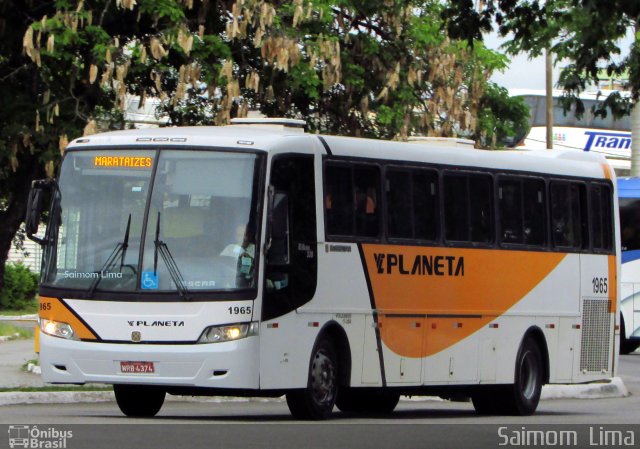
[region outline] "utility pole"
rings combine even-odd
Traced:
[[[631,112],[631,165],[631,170],[630,175],[633,177],[640,177],[640,103],[636,103]],[[640,44],[638,41],[638,33],[640,33],[640,23],[636,23],[635,27],[636,45]]]
[[[553,106],[553,87],[552,56],[550,51],[546,48],[545,53],[545,70],[546,92],[546,147],[549,151],[553,149],[553,125],[554,121]]]

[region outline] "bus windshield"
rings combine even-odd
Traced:
[[[95,291],[118,292],[169,292],[231,290],[255,287],[257,176],[258,155],[254,154],[213,151],[169,150],[101,150],[97,151],[73,151],[65,156],[61,169],[58,192],[53,205],[48,233],[50,244],[46,249],[42,284],[46,286],[84,291],[91,297]]]

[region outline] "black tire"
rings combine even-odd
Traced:
[[[291,413],[296,419],[307,420],[321,420],[326,419],[331,415],[337,398],[338,382],[338,366],[336,352],[332,341],[325,337],[317,341],[312,353],[309,368],[307,389],[289,391],[286,395],[287,404]]]
[[[620,333],[620,354],[625,355],[629,354],[635,351],[640,345],[640,341],[627,339],[626,336],[626,332],[624,319],[621,314],[620,319],[621,317],[620,324],[621,322]]]
[[[534,413],[539,403],[544,376],[544,369],[542,353],[534,339],[527,337],[521,345],[516,360],[514,385],[499,385],[483,387],[479,387],[472,396],[472,402],[478,414],[493,414],[526,416]]]
[[[506,396],[506,409],[509,414],[523,416],[530,415],[534,413],[539,403],[543,381],[544,374],[542,353],[536,342],[531,338],[526,338],[521,345],[516,361],[515,382]]]
[[[158,413],[164,403],[166,392],[158,387],[139,385],[114,385],[114,391],[117,404],[124,415],[131,417],[153,417]]]
[[[366,389],[340,388],[338,395],[336,405],[341,411],[346,412],[365,413],[384,414],[393,412],[399,401],[400,394],[386,389]]]

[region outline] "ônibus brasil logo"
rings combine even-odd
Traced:
[[[33,449],[63,449],[67,448],[67,440],[72,438],[73,435],[71,430],[61,430],[50,427],[43,429],[38,428],[38,426],[20,425],[10,425],[8,429],[9,446],[13,449],[18,447]]]

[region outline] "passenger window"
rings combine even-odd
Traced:
[[[469,219],[468,188],[466,176],[445,174],[444,179],[444,201],[445,223],[445,239],[449,241],[468,241]]]
[[[380,226],[380,214],[379,210],[380,194],[380,181],[379,170],[377,166],[360,165],[352,167],[336,164],[327,164],[326,171],[325,201],[326,223],[327,234],[337,236],[354,236],[375,238],[379,236]]]
[[[552,236],[554,246],[562,248],[582,248],[588,240],[584,224],[588,223],[583,214],[586,214],[584,186],[578,183],[556,182],[552,182],[550,191],[551,201]]]
[[[438,203],[437,199],[438,191],[438,177],[437,172],[429,170],[416,170],[413,174],[413,195],[414,215],[413,219],[414,225],[414,236],[416,239],[429,240],[436,240],[438,233]]]
[[[514,244],[534,245],[539,246],[544,244],[545,239],[544,182],[539,179],[528,179],[502,178],[498,184],[498,195],[499,207],[498,214],[500,225],[500,238],[503,243]]]
[[[499,214],[500,226],[500,235],[502,242],[507,243],[520,244],[524,243],[523,224],[522,183],[518,180],[501,180],[498,185]]]
[[[379,171],[377,167],[364,167],[360,168],[354,168],[354,173],[353,177],[354,181],[355,215],[355,235],[365,237],[378,237],[379,233],[379,218],[378,207],[380,191],[379,186]]]
[[[388,237],[423,240],[435,240],[437,235],[437,222],[438,216],[436,195],[437,191],[437,172],[429,170],[416,169],[412,170],[400,169],[387,169],[386,174],[387,222]]]
[[[467,241],[479,243],[487,243],[492,241],[493,228],[492,221],[492,181],[490,176],[475,174],[445,174],[444,183],[445,238],[449,241]]]
[[[545,244],[546,215],[545,198],[545,184],[543,180],[537,179],[525,179],[523,182],[523,212],[524,230],[523,228],[524,243],[528,245],[536,245],[541,246]]]
[[[394,238],[406,238],[408,239],[413,237],[413,226],[412,213],[413,209],[412,200],[412,181],[410,171],[391,170],[387,170],[386,175],[387,218],[388,236]]]
[[[470,219],[471,241],[476,242],[487,243],[492,241],[492,209],[491,205],[492,201],[492,180],[490,176],[482,175],[472,175],[469,177],[470,191]]]
[[[352,234],[353,224],[353,213],[354,209],[352,189],[352,174],[350,168],[342,166],[327,165],[326,174],[326,181],[325,208],[327,220],[327,234],[334,235],[342,235],[346,236]]]

